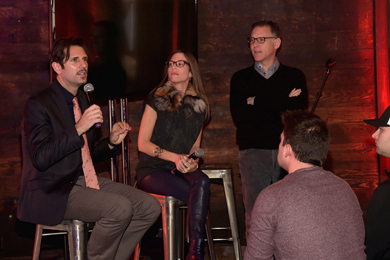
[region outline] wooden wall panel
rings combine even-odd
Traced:
[[[251,24],[262,19],[274,20],[280,25],[283,37],[281,50],[278,56],[282,63],[300,68],[306,74],[311,108],[326,74],[326,61],[332,56],[337,62],[330,75],[324,89],[322,97],[317,106],[316,113],[327,121],[331,135],[331,144],[328,159],[325,167],[344,179],[351,185],[358,197],[364,211],[373,192],[378,183],[378,173],[377,158],[371,136],[374,129],[364,124],[361,120],[375,117],[375,85],[373,1],[361,0],[352,2],[347,0],[315,1],[306,0],[294,1],[249,0],[245,1],[201,0],[199,4],[199,61],[202,74],[205,80],[205,88],[211,103],[212,119],[205,131],[202,146],[208,148],[204,158],[205,162],[225,161],[232,163],[235,174],[236,196],[240,226],[244,227],[244,214],[241,199],[241,190],[238,169],[238,149],[235,143],[235,128],[230,117],[229,108],[229,91],[231,75],[236,71],[253,64],[245,39],[250,35]]]
[[[312,105],[325,75],[325,61],[332,56],[338,62],[329,77],[316,112],[328,122],[331,135],[331,144],[328,161],[325,167],[347,181],[355,191],[364,211],[378,182],[377,158],[371,136],[374,129],[362,123],[362,119],[375,117],[375,82],[373,4],[373,0],[358,0],[353,2],[345,0],[316,1],[306,0],[287,1],[255,0],[240,1],[224,0],[199,0],[198,4],[199,10],[199,62],[207,94],[211,104],[212,118],[204,132],[202,145],[205,150],[204,163],[232,163],[233,175],[240,231],[243,239],[244,223],[244,212],[242,203],[240,178],[238,168],[238,148],[235,142],[235,127],[230,117],[229,104],[229,89],[230,79],[234,72],[253,63],[246,42],[252,22],[263,19],[271,19],[280,24],[283,34],[283,46],[279,56],[280,61],[288,65],[298,67],[306,74],[310,97],[310,105]],[[21,168],[20,139],[20,124],[24,103],[31,94],[45,87],[49,80],[49,63],[47,57],[49,42],[48,20],[49,0],[30,1],[26,0],[3,0],[0,5],[0,84],[2,109],[0,111],[0,188],[0,214],[14,213],[17,201]],[[138,161],[137,143],[138,133],[142,110],[142,101],[129,103],[129,117],[132,128],[130,135],[130,167],[133,182]],[[212,215],[222,216],[211,221],[227,223],[224,205],[224,197],[220,186],[212,185]]]
[[[22,118],[23,108],[26,100],[31,94],[47,86],[49,79],[49,64],[47,56],[49,45],[49,0],[30,1],[24,0],[19,1],[11,0],[1,1],[0,8],[0,88],[1,92],[0,99],[2,106],[0,110],[0,144],[0,214],[14,214],[19,193],[21,166],[20,131],[20,125]]]

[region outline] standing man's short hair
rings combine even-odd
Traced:
[[[330,141],[329,131],[328,130],[325,122],[320,117],[305,110],[296,110],[294,111],[287,111],[282,114],[282,119],[284,126],[284,139],[283,146],[287,144],[291,145],[293,151],[296,157],[300,162],[309,163],[318,166],[322,166],[326,159],[329,147]]]
[[[279,27],[275,22],[268,20],[261,20],[263,21],[259,21],[252,24],[252,30],[257,27],[261,27],[268,26],[271,30],[272,35],[278,38],[282,39],[282,35],[281,31]]]

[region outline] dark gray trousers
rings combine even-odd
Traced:
[[[97,259],[102,260],[128,260],[136,246],[150,226],[155,222],[161,211],[160,205],[156,199],[145,192],[124,184],[113,182],[109,179],[105,178],[98,178],[100,190],[85,187],[84,175],[80,177],[70,194],[64,219],[75,219],[87,222],[96,222],[88,243],[88,260],[93,260]]]

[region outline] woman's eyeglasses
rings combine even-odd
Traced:
[[[177,65],[175,66],[180,68],[184,67],[186,65],[190,66],[189,65],[189,63],[183,60],[177,60],[179,61],[174,61],[176,62],[172,61],[166,62],[166,65],[168,68],[172,68],[174,66],[172,65]]]

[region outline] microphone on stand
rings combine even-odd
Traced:
[[[96,102],[96,101],[94,93],[94,86],[90,83],[86,83],[88,84],[84,85],[84,92],[86,93],[89,103],[90,106],[97,103]],[[96,128],[100,128],[101,127],[101,123],[96,123],[95,126]]]
[[[328,59],[326,63],[327,71],[328,74],[330,70],[336,63],[336,62],[332,57]]]
[[[319,100],[322,95],[322,91],[324,87],[328,77],[330,73],[331,68],[336,64],[336,62],[332,57],[328,59],[326,63],[327,70],[326,75],[322,84],[320,90],[317,94],[317,96],[312,108],[311,113],[314,113],[314,111]]]
[[[204,155],[204,150],[200,148],[199,148],[194,151],[196,152],[194,152],[186,158],[190,159],[191,159],[191,158],[195,160],[200,157]],[[177,170],[176,166],[172,171],[171,169],[171,173],[174,174],[175,170]]]

